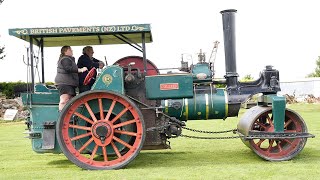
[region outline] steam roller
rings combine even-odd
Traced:
[[[87,42],[92,45],[115,44],[128,44],[142,52],[142,56],[125,56],[102,70],[90,90],[76,95],[66,104],[61,113],[58,112],[59,96],[58,90],[49,88],[43,83],[34,85],[34,73],[30,73],[34,90],[22,95],[23,102],[30,112],[30,116],[27,120],[28,136],[31,140],[33,150],[38,153],[64,153],[67,158],[76,165],[84,169],[97,170],[107,170],[124,168],[137,157],[141,150],[167,149],[171,148],[169,139],[173,138],[182,137],[211,139],[208,137],[192,137],[182,133],[187,130],[212,134],[218,132],[197,130],[187,127],[187,122],[193,120],[203,123],[201,120],[225,119],[238,116],[241,105],[254,95],[259,95],[255,106],[247,110],[238,123],[237,128],[232,130],[236,135],[224,139],[238,138],[256,154],[265,160],[274,161],[290,160],[298,155],[306,145],[307,139],[315,136],[307,132],[307,127],[301,116],[286,107],[286,98],[278,94],[280,90],[279,71],[268,64],[261,72],[257,80],[246,82],[239,82],[236,65],[235,20],[236,9],[221,10],[222,15],[225,56],[225,76],[221,79],[215,78],[215,69],[213,61],[207,60],[205,54],[201,50],[198,54],[198,62],[190,65],[182,58],[180,67],[178,72],[170,72],[162,74],[155,64],[146,58],[146,43],[152,42],[151,28],[149,24],[139,24],[107,26],[82,27],[73,32],[62,32],[53,30],[41,31],[37,28],[33,29],[13,29],[9,31],[13,35],[26,41],[30,42],[30,59],[33,63],[32,49],[34,44],[43,47],[52,47],[59,44],[59,40],[64,39],[63,44],[82,45]],[[95,73],[88,73],[88,76],[95,76]],[[59,27],[60,31],[68,27]],[[81,32],[93,29],[95,31]]]

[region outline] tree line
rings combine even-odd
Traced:
[[[318,56],[318,60],[316,62],[316,67],[313,73],[310,74],[306,77],[320,77],[320,56]]]

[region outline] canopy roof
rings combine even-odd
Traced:
[[[142,43],[144,33],[145,39],[145,43],[152,42],[152,37],[150,24],[132,24],[128,25],[122,25],[100,26],[87,26],[65,27],[56,27],[34,28],[19,28],[9,29],[9,35],[19,38],[28,42],[32,39],[32,43],[38,46],[43,43],[43,47],[52,47],[68,45],[71,46],[96,45],[116,44],[135,43]]]

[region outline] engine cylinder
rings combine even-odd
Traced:
[[[193,98],[173,99],[162,100],[161,103],[164,108],[164,111],[167,115],[172,116],[184,121],[189,120],[217,119],[225,119],[228,115],[228,105],[227,96],[224,89],[217,89],[213,88],[211,84],[207,85],[195,86],[194,90],[194,94]]]

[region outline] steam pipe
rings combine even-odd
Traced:
[[[236,69],[236,53],[235,32],[235,13],[238,11],[234,9],[227,9],[229,10],[224,10],[220,12],[222,14],[223,28],[224,37],[225,57],[225,63],[226,73],[225,77],[227,82],[227,86],[230,88],[236,88],[238,83],[237,77],[239,76]]]

